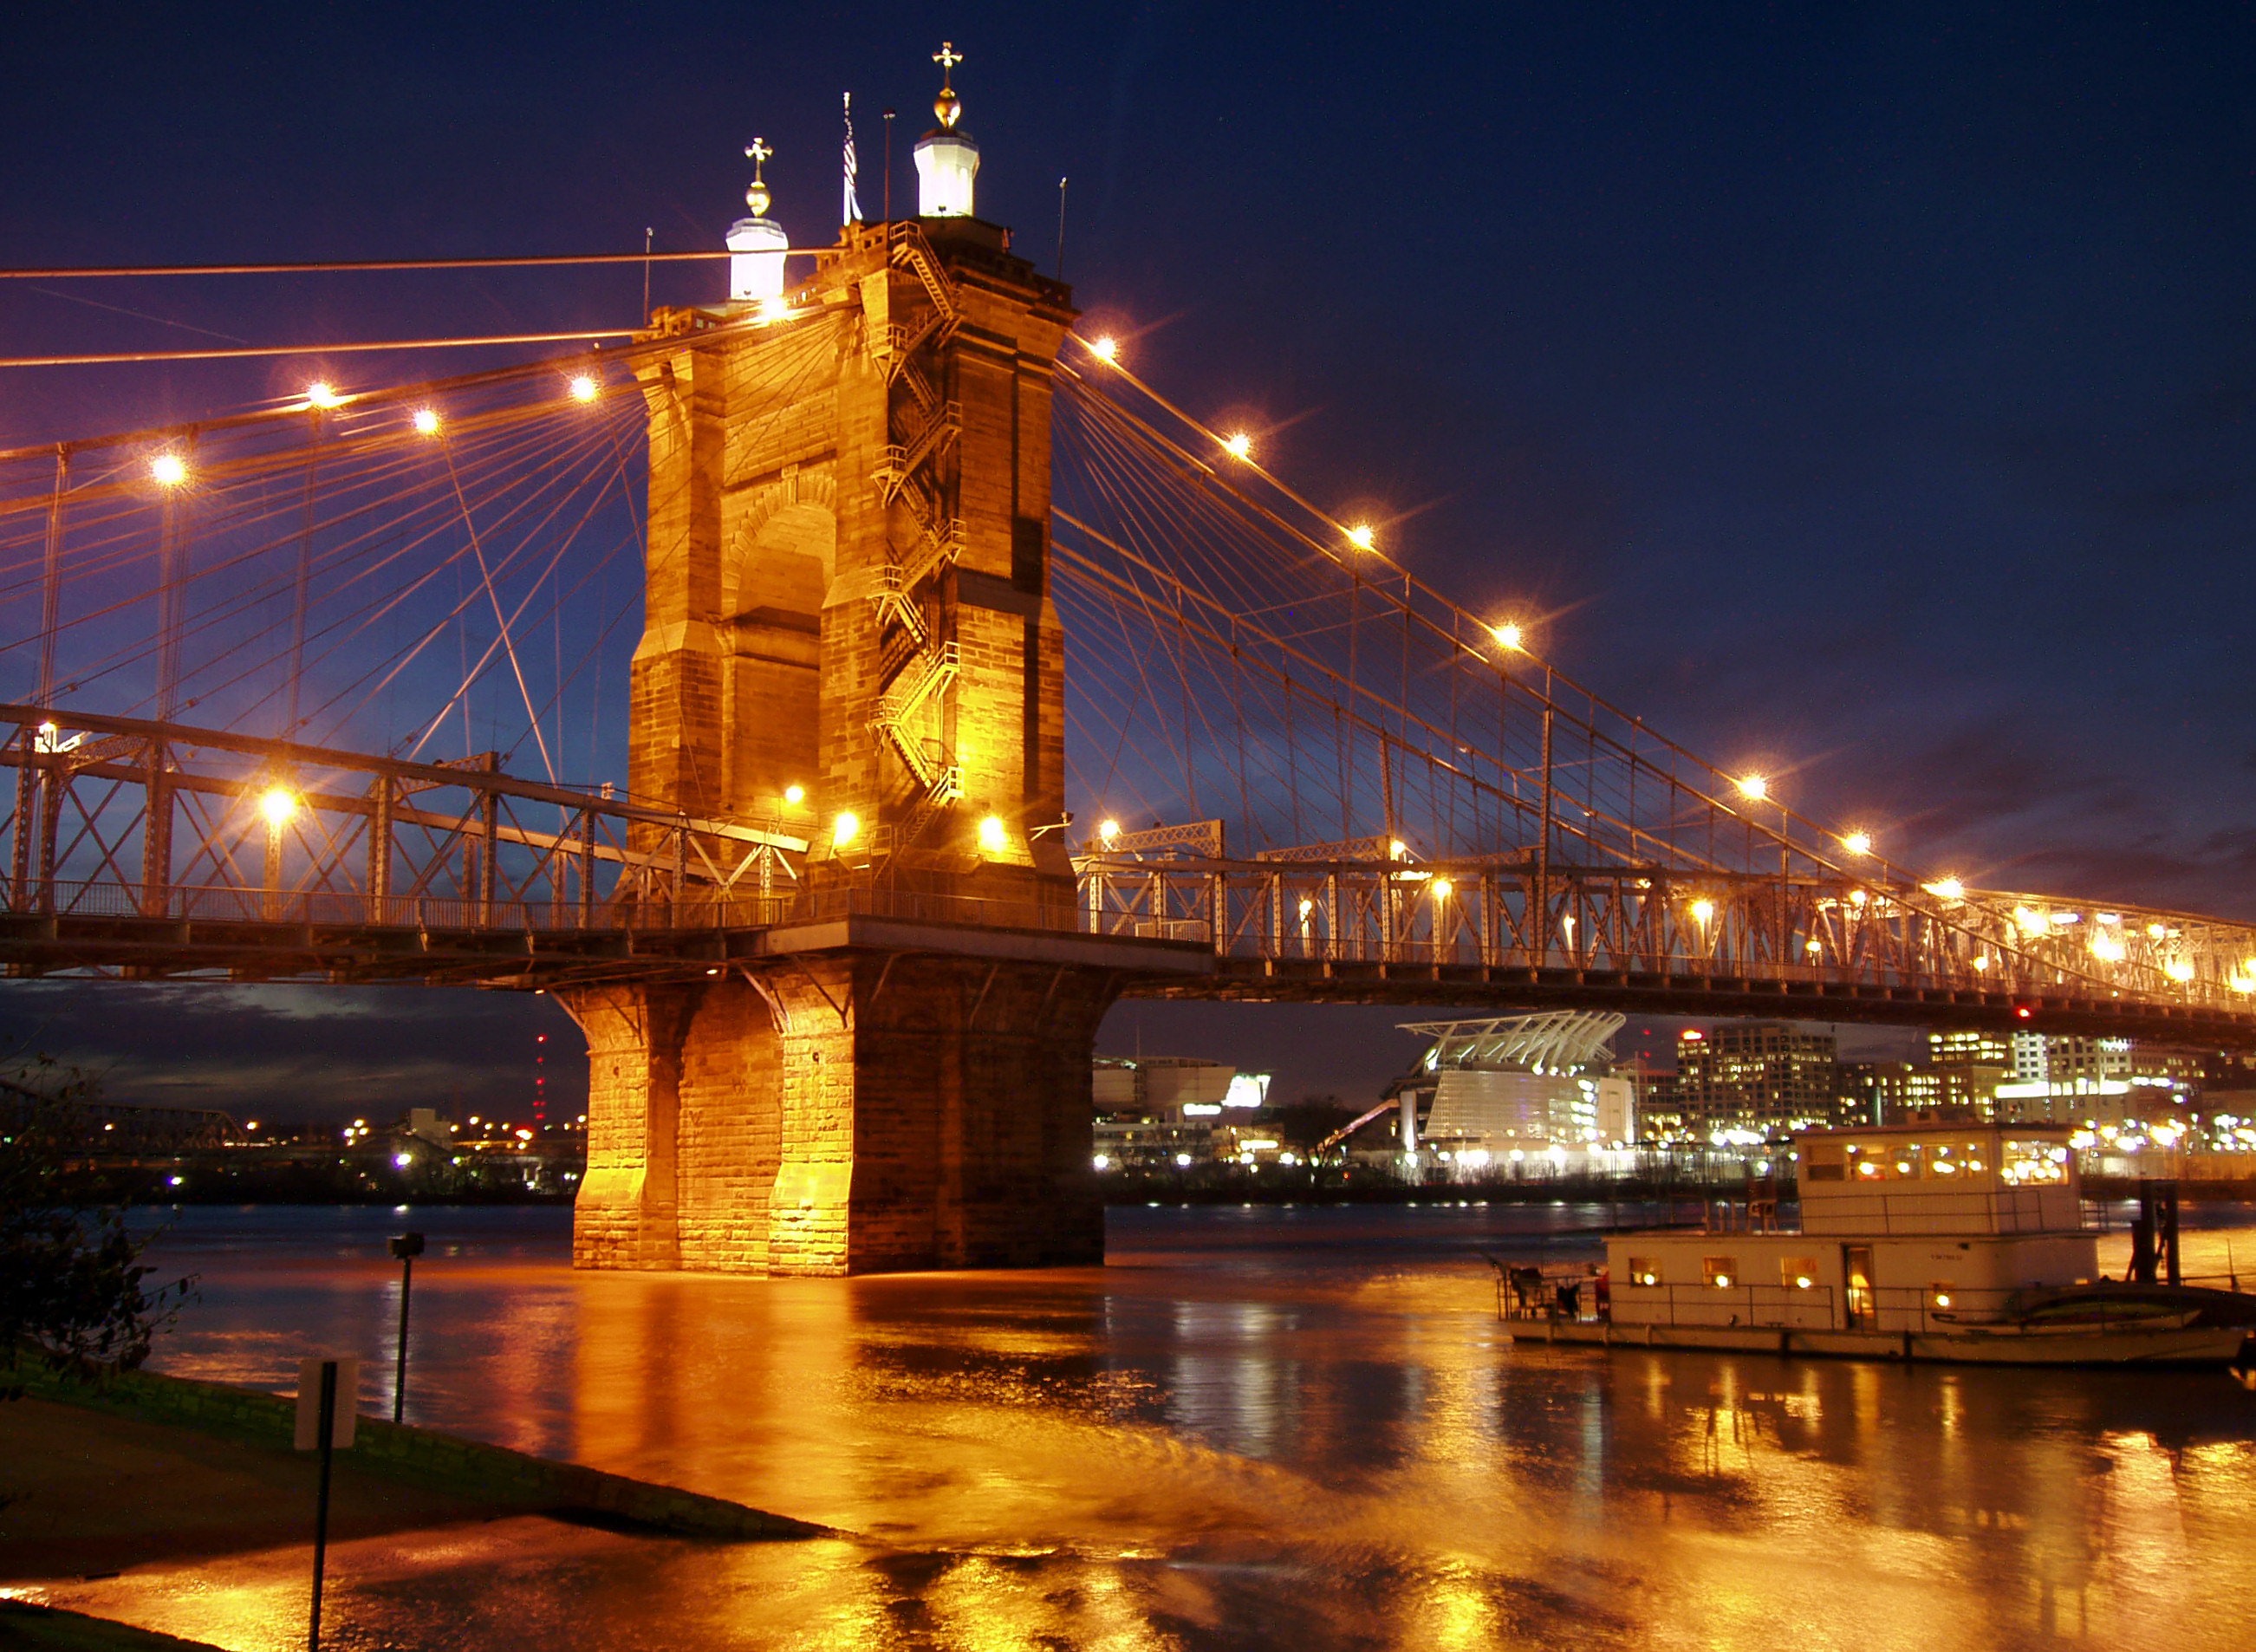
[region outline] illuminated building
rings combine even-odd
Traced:
[[[1554,1012],[1514,1017],[1404,1024],[1403,1029],[1434,1040],[1419,1065],[1432,1083],[1403,1087],[1401,1141],[1412,1154],[1429,1153],[1435,1164],[1475,1173],[1540,1155],[1562,1168],[1571,1156],[1576,1168],[1588,1168],[1590,1154],[1631,1145],[1638,1134],[1635,1085],[1629,1077],[1611,1075],[1609,1041],[1625,1022],[1618,1013]],[[1427,1104],[1422,1126],[1414,1112],[1421,1098]]]
[[[1845,1121],[1882,1126],[1918,1120],[1969,1122],[1988,1119],[1993,1110],[1994,1076],[1987,1087],[1978,1087],[1960,1065],[1921,1067],[1909,1063],[1843,1063],[1838,1065],[1841,1113]]]
[[[1266,1099],[1271,1077],[1198,1057],[1097,1057],[1092,1064],[1092,1095],[1096,1114],[1094,1153],[1097,1170],[1179,1168],[1217,1160],[1273,1155],[1280,1145],[1251,1121]]]
[[[1837,1112],[1837,1043],[1831,1034],[1804,1031],[1787,1022],[1723,1023],[1705,1034],[1689,1028],[1679,1040],[1676,1101],[1688,1130],[1771,1132],[1833,1119]]]

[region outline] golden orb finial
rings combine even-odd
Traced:
[[[954,67],[964,60],[963,55],[954,51],[951,42],[944,41],[940,52],[934,54],[933,60],[941,65],[943,71],[943,86],[934,105],[935,116],[943,130],[952,131],[961,116],[961,101],[952,88],[952,71]]]
[[[745,197],[747,206],[755,217],[765,217],[772,201],[771,192],[763,181],[764,160],[772,157],[773,152],[760,138],[757,137],[744,150],[745,156],[755,160],[755,179],[746,191]]]

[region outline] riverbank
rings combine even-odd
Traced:
[[[55,1607],[54,1596],[95,1606],[106,1584],[132,1577],[197,1576],[250,1561],[302,1579],[310,1566],[316,1459],[290,1448],[291,1401],[254,1390],[141,1373],[88,1383],[22,1365],[5,1380],[23,1391],[0,1408],[0,1646],[77,1652],[205,1652],[209,1644]],[[334,1458],[329,1531],[334,1557],[407,1549],[540,1550],[640,1538],[750,1541],[830,1536],[822,1528],[729,1501],[363,1416],[355,1446]],[[303,1612],[303,1590],[285,1584],[274,1592],[273,1616]]]
[[[291,1398],[247,1387],[140,1371],[81,1380],[26,1360],[0,1377],[24,1394],[1,1408],[25,1453],[7,1453],[8,1436],[0,1432],[0,1461],[25,1454],[33,1476],[53,1468],[50,1439],[74,1441],[87,1454],[65,1483],[45,1483],[0,1507],[0,1541],[7,1540],[8,1569],[23,1565],[19,1543],[39,1553],[36,1534],[12,1526],[44,1497],[75,1534],[91,1519],[82,1542],[101,1543],[106,1519],[124,1521],[115,1536],[131,1552],[162,1499],[141,1497],[134,1473],[106,1473],[98,1467],[109,1446],[140,1462],[168,1430],[188,1431],[203,1443],[179,1459],[187,1467],[226,1462],[229,1473],[250,1474],[262,1488],[307,1481],[312,1457],[292,1450],[295,1408]],[[492,1518],[503,1514],[550,1514],[687,1536],[744,1541],[829,1536],[823,1528],[737,1503],[539,1457],[449,1434],[363,1415],[356,1418],[355,1446],[337,1457],[339,1495],[349,1481],[370,1514],[395,1508],[417,1511],[425,1520]],[[210,1506],[228,1511],[269,1507],[276,1498],[254,1496]],[[78,1558],[81,1536],[55,1539]],[[289,1517],[293,1533],[304,1524],[301,1511]],[[109,1430],[88,1421],[89,1414],[116,1425]]]

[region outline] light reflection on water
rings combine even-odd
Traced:
[[[882,1543],[699,1546],[520,1521],[348,1545],[336,1571],[347,1644],[419,1646],[1142,1645],[1748,1645],[2009,1647],[2086,1638],[2114,1647],[2239,1648],[2256,1634],[2256,1401],[2217,1374],[2026,1373],[1507,1345],[1481,1253],[1594,1258],[1604,1207],[1115,1211],[1107,1268],[814,1281],[571,1273],[565,1211],[187,1211],[164,1244],[203,1284],[158,1363],[180,1373],[285,1387],[300,1354],[323,1345],[366,1356],[363,1408],[387,1412],[398,1275],[381,1240],[411,1221],[432,1239],[415,1286],[410,1419],[745,1501]],[[278,1553],[82,1587],[91,1608],[239,1646],[286,1646],[298,1555]],[[2191,1267],[2256,1253],[2245,1211],[2188,1235]]]

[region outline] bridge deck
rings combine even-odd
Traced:
[[[152,918],[130,915],[0,913],[0,964],[11,977],[91,972],[133,977],[364,984],[402,982],[532,990],[607,980],[695,979],[729,967],[806,954],[847,951],[954,956],[1116,971],[1123,995],[1151,999],[1515,1008],[1608,1007],[1641,1013],[2015,1030],[2141,1038],[2181,1044],[2256,1049],[2256,1013],[2070,991],[2043,994],[1886,983],[1661,970],[1488,964],[1401,958],[1319,959],[1223,956],[1197,941],[858,913],[763,924],[624,923],[582,928]]]

